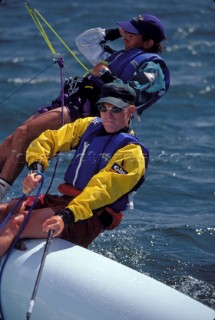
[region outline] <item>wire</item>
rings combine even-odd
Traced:
[[[6,97],[1,101],[0,100],[0,105],[2,104],[11,97],[15,95],[16,93],[22,89],[27,85],[33,80],[38,77],[38,76],[44,72],[49,68],[55,63],[57,62],[55,61],[54,61],[37,74],[35,76],[25,83],[20,87],[12,93]]]

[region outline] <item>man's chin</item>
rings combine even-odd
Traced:
[[[116,131],[115,127],[110,125],[108,125],[104,126],[104,127],[106,131],[106,132],[111,133],[116,132]]]

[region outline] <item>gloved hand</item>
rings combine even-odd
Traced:
[[[105,33],[106,33],[104,40],[107,41],[109,41],[107,40],[113,41],[121,37],[121,35],[119,31],[119,28],[114,28],[116,29],[105,29]]]
[[[105,68],[101,70],[100,73],[100,78],[104,81],[102,82],[107,83],[111,82],[117,78],[113,75],[113,74],[110,69],[106,68]]]
[[[67,226],[73,223],[74,223],[75,220],[73,212],[68,208],[64,208],[66,209],[62,209],[58,211],[55,215],[59,216],[61,217],[63,221],[65,226]]]

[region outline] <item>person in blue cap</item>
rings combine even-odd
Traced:
[[[166,40],[164,29],[163,25],[159,19],[155,16],[147,14],[143,14],[133,18],[131,21],[125,21],[116,23],[123,29],[123,30],[132,34],[133,34],[147,35],[147,38],[151,38],[153,40],[158,44],[162,42],[164,40]]]
[[[118,82],[129,83],[135,90],[137,94],[136,111],[134,117],[139,117],[145,109],[152,105],[166,93],[169,87],[170,81],[170,77],[168,68],[166,64],[159,54],[163,51],[163,43],[166,39],[164,28],[162,22],[155,16],[148,14],[142,14],[127,21],[117,22],[117,28],[111,29],[94,28],[84,32],[76,38],[76,45],[89,61],[92,65],[91,71],[84,78],[74,77],[66,80],[64,88],[64,108],[60,108],[61,102],[60,98],[55,99],[50,106],[40,109],[40,114],[35,115],[29,119],[18,128],[0,144],[0,203],[10,189],[15,180],[25,166],[25,155],[28,145],[46,129],[59,129],[62,125],[62,111],[63,115],[64,123],[68,123],[77,119],[89,116],[98,116],[98,111],[95,106],[100,94],[103,84],[114,81]],[[120,38],[123,40],[124,48],[120,50],[116,51],[111,48],[108,43]]]

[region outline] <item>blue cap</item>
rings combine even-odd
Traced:
[[[152,15],[147,14],[143,14],[136,17],[135,17],[130,21],[117,22],[118,25],[124,30],[130,33],[135,34],[140,34],[149,36],[149,37],[157,43],[159,43],[164,40],[166,39],[164,31],[164,28],[160,20],[156,17]]]

